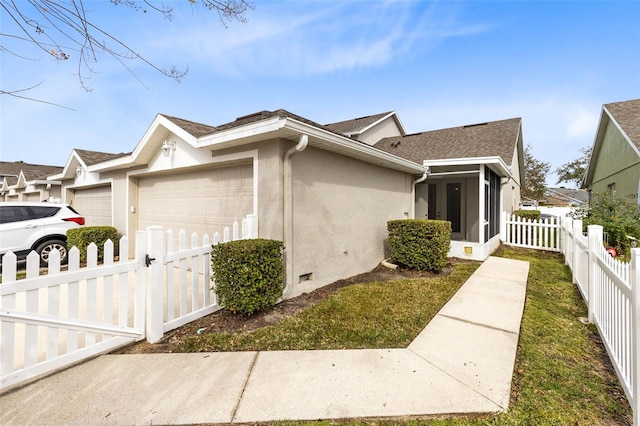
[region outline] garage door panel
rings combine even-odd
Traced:
[[[138,229],[144,229],[148,226],[159,225],[177,232],[182,229],[189,233],[196,232],[201,236],[206,233],[212,237],[216,231],[221,232],[225,226],[229,226],[235,221],[239,221],[253,210],[253,169],[251,164],[210,169],[142,178],[138,182]]]
[[[85,218],[85,224],[88,226],[112,226],[112,192],[110,184],[105,186],[75,190],[72,206]]]

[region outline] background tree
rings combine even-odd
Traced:
[[[179,82],[188,73],[188,68],[179,69],[174,66],[165,68],[152,62],[107,29],[94,24],[91,16],[95,3],[87,9],[83,0],[60,1],[40,0],[0,0],[0,9],[14,25],[4,24],[0,32],[0,51],[29,60],[38,59],[29,57],[24,52],[34,46],[44,55],[56,61],[76,60],[78,64],[77,73],[81,86],[88,91],[92,90],[87,86],[85,76],[87,72],[95,72],[94,66],[103,54],[113,57],[136,78],[135,74],[127,64],[127,61],[141,61],[162,74]],[[217,14],[221,24],[225,26],[232,21],[245,22],[247,10],[254,7],[246,0],[181,0],[180,5],[195,7],[199,6]],[[168,20],[172,19],[173,7],[168,6],[163,2],[155,2],[151,0],[109,0],[112,5],[126,8],[137,13],[158,13]],[[29,87],[17,88],[0,88],[0,94],[34,100],[22,94],[38,86],[43,82],[39,82]]]
[[[577,208],[574,212],[570,214],[573,218],[582,219],[584,231],[588,225],[594,224],[603,226],[603,230],[607,236],[607,241],[609,246],[615,248],[619,254],[627,255],[631,246],[634,244],[634,240],[628,237],[634,237],[636,243],[640,242],[640,212],[637,207],[636,201],[630,198],[625,199],[612,197],[608,192],[601,194],[592,194],[592,198],[589,205],[583,205]]]
[[[564,164],[558,167],[555,172],[558,176],[557,183],[565,182],[568,183],[574,183],[577,188],[581,186],[592,152],[592,147],[580,149],[582,154],[580,158],[577,159]]]
[[[522,197],[538,200],[544,197],[546,185],[546,179],[550,169],[550,164],[546,162],[543,162],[534,158],[531,152],[531,146],[527,145],[524,154],[525,180],[521,193]]]

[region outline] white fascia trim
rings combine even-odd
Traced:
[[[422,175],[424,171],[423,167],[419,164],[414,162],[374,148],[370,146],[316,127],[290,118],[285,118],[286,123],[282,126],[294,131],[307,134],[316,138],[324,140],[345,150],[363,155],[384,163],[393,164],[408,169],[413,173]]]
[[[283,126],[282,118],[276,116],[265,120],[258,121],[242,126],[234,127],[228,130],[217,132],[213,134],[201,137],[195,143],[195,147],[198,148],[209,147],[239,139],[245,138],[277,131]]]
[[[173,133],[180,138],[194,147],[196,146],[197,138],[192,135],[162,115],[157,114],[150,126],[149,126],[131,154],[115,159],[99,163],[86,169],[91,172],[98,172],[130,164],[138,164],[136,162],[149,142],[152,136],[160,126],[164,127],[168,132]]]
[[[391,111],[393,112],[390,112],[386,115],[367,126],[363,128],[358,132],[356,133],[361,134],[365,132],[395,114],[395,111]]]
[[[616,127],[620,133],[628,143],[638,156],[640,156],[640,151],[631,140],[627,134],[622,128],[616,120],[614,116],[605,108],[607,107],[603,107],[607,112],[608,115],[611,122],[613,122]]]
[[[473,165],[483,164],[488,165],[494,165],[508,177],[512,176],[511,170],[502,159],[500,156],[492,156],[490,157],[481,157],[459,158],[450,159],[428,160],[423,160],[423,165],[431,167],[434,166],[450,166]]]
[[[77,161],[82,168],[86,169],[87,167],[80,157],[74,149],[70,155],[63,169],[63,171],[58,174],[48,176],[46,179],[51,181],[69,179],[68,175],[71,169],[72,163],[73,160]],[[73,175],[75,175],[75,170],[73,170]]]
[[[581,185],[582,188],[587,188],[592,182],[595,165],[595,162],[599,154],[605,132],[604,125],[611,121],[611,117],[607,109],[603,105],[596,130],[591,153],[584,175]]]

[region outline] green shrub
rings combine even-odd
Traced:
[[[84,227],[71,229],[67,230],[67,245],[68,249],[74,246],[78,248],[80,252],[80,262],[87,262],[87,248],[91,242],[95,243],[97,245],[98,253],[98,260],[100,261],[104,260],[104,245],[107,240],[111,240],[114,245],[114,256],[118,254],[118,234],[116,228],[108,226],[86,226]]]
[[[395,220],[389,221],[387,226],[389,233],[389,244],[391,251],[391,260],[413,269],[438,272],[444,267],[450,247],[451,235],[451,223],[447,221],[420,219],[408,219],[406,220]]]
[[[212,246],[212,276],[218,297],[219,304],[232,312],[247,316],[267,309],[273,306],[282,296],[284,288],[284,270],[283,243],[279,241],[263,239],[248,239],[229,242]]]
[[[524,219],[535,220],[540,220],[541,214],[542,213],[538,210],[518,210],[514,211],[514,216],[519,217]]]
[[[609,246],[614,248],[620,253],[628,254],[631,244],[631,240],[626,236],[631,236],[640,240],[640,212],[637,207],[636,201],[630,198],[626,199],[622,198],[612,198],[610,194],[605,193],[603,194],[592,194],[591,204],[580,207],[569,215],[574,218],[583,220],[583,227],[585,232],[588,225],[599,225],[603,226],[603,232],[606,233]]]

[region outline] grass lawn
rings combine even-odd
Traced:
[[[630,425],[632,420],[629,407],[594,326],[582,323],[579,319],[587,315],[585,306],[559,254],[503,247],[496,255],[531,262],[527,295],[512,386],[512,397],[508,412],[488,417],[379,421],[359,421],[279,422],[278,425],[316,424],[379,425],[403,424],[412,425]],[[476,268],[478,264],[459,264],[451,275],[436,278],[367,283],[344,288],[317,305],[274,326],[246,333],[199,336],[186,342],[182,351],[368,348],[405,347],[424,327]]]

